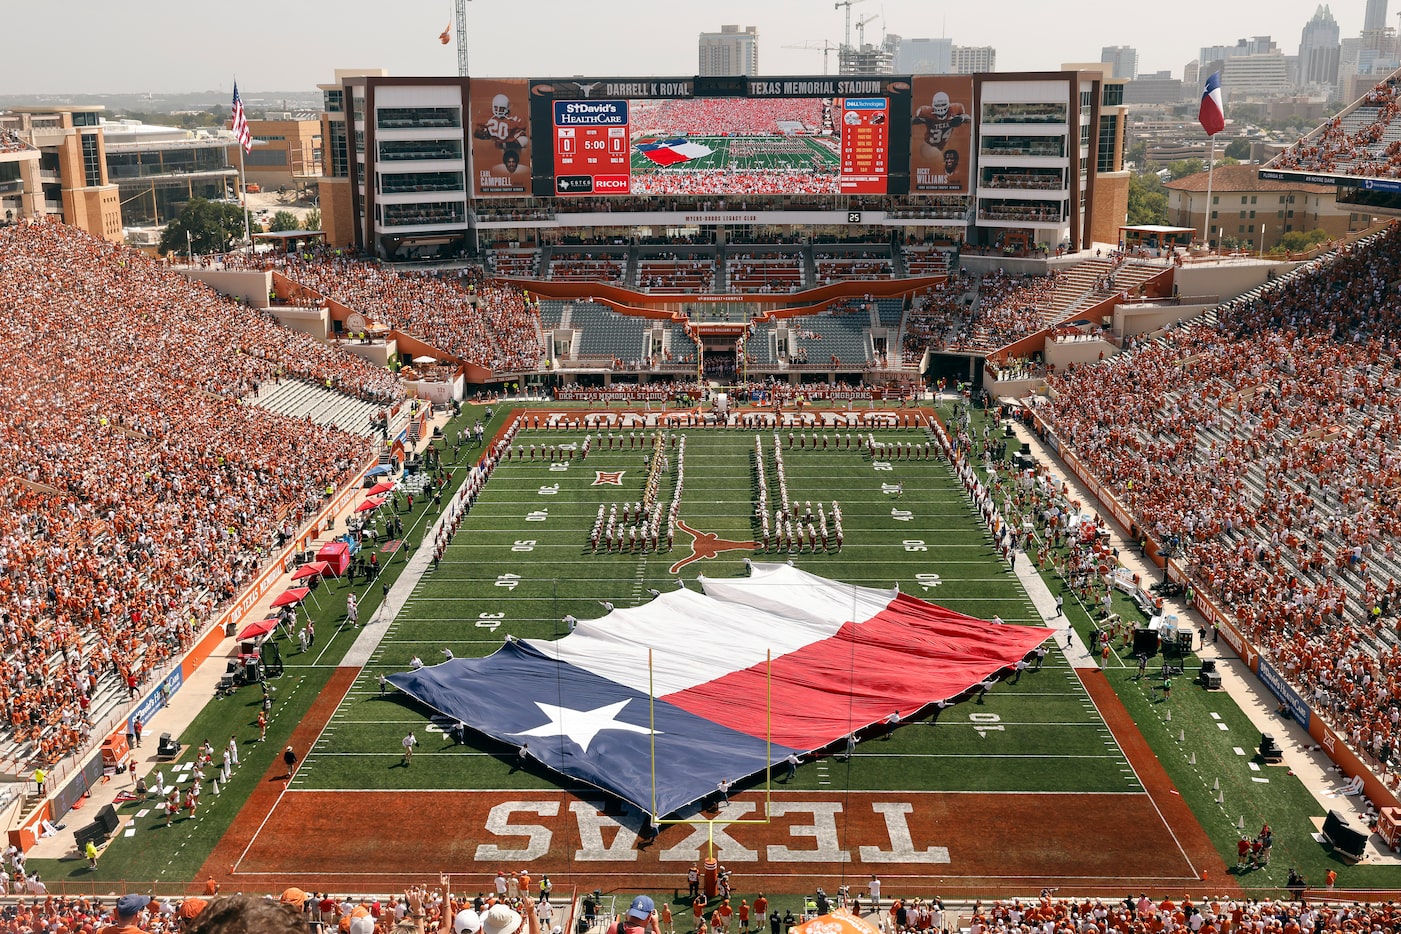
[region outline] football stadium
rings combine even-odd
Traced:
[[[8,930],[75,930],[132,907],[195,913],[219,893],[271,894],[320,929],[505,931],[513,905],[546,930],[602,933],[625,912],[657,913],[659,931],[783,930],[829,914],[884,930],[1392,930],[1401,875],[1396,729],[1401,716],[1401,555],[1401,228],[1387,217],[1398,171],[1393,75],[1265,167],[1262,179],[1300,172],[1346,192],[1381,221],[1303,255],[1220,256],[1174,229],[1122,225],[1122,93],[1099,72],[781,79],[417,79],[341,71],[326,91],[323,228],[255,250],[157,257],[66,225],[22,217],[0,228],[0,296],[15,331],[42,337],[0,362],[8,392],[2,591],[8,847],[0,861]]]

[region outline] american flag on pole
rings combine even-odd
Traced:
[[[252,147],[252,137],[242,101],[236,83],[233,89],[232,112],[232,130],[245,152],[250,152]]]

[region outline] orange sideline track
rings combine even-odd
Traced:
[[[1077,671],[1148,793],[774,792],[771,823],[714,827],[716,855],[731,870],[740,891],[803,893],[880,874],[888,894],[937,894],[948,897],[1034,893],[1049,885],[1062,893],[1122,896],[1130,891],[1229,893],[1240,891],[1222,860],[1097,668]],[[464,890],[486,889],[498,868],[548,872],[557,885],[625,892],[682,886],[690,863],[707,852],[706,822],[665,826],[656,841],[642,845],[619,809],[561,791],[285,791],[274,764],[196,878],[212,875],[227,886],[270,891],[290,884],[329,891],[394,891],[413,881],[435,883],[443,872],[466,878]],[[340,668],[293,735],[292,744],[309,749],[358,674],[356,668]],[[722,816],[757,817],[763,810],[763,792],[736,795]]]

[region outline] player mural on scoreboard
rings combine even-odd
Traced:
[[[966,193],[968,189],[968,170],[972,163],[972,77],[952,76],[918,76],[912,82],[912,100],[929,102],[916,107],[912,120],[911,145],[911,190]]]
[[[471,91],[473,168],[476,196],[528,194],[530,187],[531,168],[529,122],[526,83],[522,80],[474,80]]]

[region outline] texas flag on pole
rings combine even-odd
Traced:
[[[1225,120],[1219,72],[1215,72],[1207,78],[1199,109],[1199,121],[1207,134],[1213,136],[1223,130],[1225,126]]]
[[[755,563],[748,579],[699,579],[704,592],[683,589],[661,595],[643,606],[614,610],[598,621],[579,621],[573,633],[557,640],[512,640],[490,657],[450,661],[388,677],[397,688],[447,717],[518,749],[545,767],[615,795],[649,813],[667,815],[715,792],[720,781],[736,781],[761,772],[789,756],[833,744],[859,729],[910,717],[932,703],[956,699],[1009,669],[1053,633],[1047,628],[991,624],[897,592],[831,581],[786,565]]]

